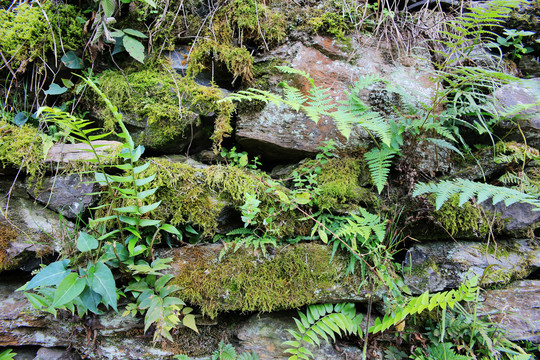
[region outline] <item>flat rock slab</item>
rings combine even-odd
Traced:
[[[55,163],[67,163],[84,160],[90,160],[95,159],[95,155],[90,145],[82,143],[75,144],[54,144],[49,150],[45,161]],[[91,143],[95,146],[96,153],[101,157],[104,157],[118,151],[123,144],[117,141],[98,140]]]
[[[41,204],[54,211],[60,213],[65,217],[72,220],[83,214],[86,209],[97,201],[98,195],[89,195],[99,190],[99,185],[94,182],[93,176],[73,174],[58,174],[60,175],[46,177],[38,183],[34,182],[27,183],[28,193]]]
[[[505,289],[489,290],[485,292],[485,299],[480,308],[484,314],[488,314],[491,321],[497,323],[500,328],[504,330],[509,340],[516,341],[530,341],[537,344],[540,343],[540,280],[526,280],[515,282]]]
[[[332,248],[328,246],[310,243],[282,246],[268,250],[266,256],[260,251],[242,248],[235,252],[233,244],[229,244],[229,250],[220,260],[220,253],[224,246],[219,244],[196,246],[187,246],[159,256],[173,258],[171,273],[176,277],[171,281],[180,287],[179,297],[188,303],[199,306],[204,314],[213,317],[219,312],[236,311],[252,311],[267,312],[288,309],[294,309],[307,304],[347,302],[366,302],[369,296],[368,285],[369,280],[356,275],[345,275],[349,257],[338,253],[331,262]],[[365,287],[360,286],[366,280]]]
[[[485,243],[465,241],[455,242],[434,242],[414,245],[408,250],[403,265],[405,282],[415,294],[420,294],[428,290],[430,293],[448,289],[456,288],[470,276],[475,275],[481,277],[486,269],[490,268],[485,278],[485,284],[504,284],[513,279],[522,279],[540,267],[540,244],[538,240],[523,239],[521,240],[497,241],[496,247],[493,243],[487,248]]]
[[[0,270],[19,269],[29,271],[33,269],[41,262],[40,258],[55,251],[60,251],[63,245],[71,241],[73,234],[74,224],[68,220],[60,218],[58,214],[36,203],[30,198],[21,184],[12,185],[11,181],[0,181],[0,193],[2,197],[0,201],[0,206],[3,212],[0,216]],[[10,196],[7,195],[11,187]]]
[[[315,81],[315,85],[328,89],[328,93],[333,101],[337,103],[346,99],[346,94],[354,82],[366,76],[377,75],[383,76],[391,83],[404,88],[415,101],[429,104],[436,88],[428,76],[434,71],[430,62],[409,56],[393,59],[389,51],[382,49],[376,44],[362,47],[362,51],[346,57],[344,51],[330,38],[317,36],[314,40],[305,44],[299,41],[283,45],[255,61],[264,61],[276,58],[284,59],[289,62],[291,67],[308,72]],[[325,141],[332,139],[338,148],[355,148],[372,140],[369,134],[359,126],[352,132],[349,141],[339,132],[334,123],[329,117],[323,117],[317,124],[305,115],[283,105],[268,104],[261,112],[240,114],[237,124],[236,136],[239,143],[250,152],[259,153],[268,159],[281,160],[285,157],[290,160],[298,160],[318,152],[317,147],[323,146]],[[362,99],[376,111],[386,115],[394,112],[395,107],[401,106],[401,101],[399,96],[375,85],[361,94]],[[289,83],[306,93],[310,87],[309,81],[299,76]],[[288,75],[284,75],[279,79],[274,79],[276,84]],[[276,88],[270,91],[280,91]]]

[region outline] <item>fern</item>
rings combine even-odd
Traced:
[[[432,345],[429,347],[430,359],[437,360],[443,359],[446,360],[472,360],[473,358],[469,356],[463,355],[458,354],[452,349],[453,345],[452,343],[440,343],[434,346]]]
[[[456,290],[453,290],[437,293],[430,296],[428,291],[417,297],[413,298],[402,308],[389,313],[385,314],[382,320],[379,318],[376,319],[373,326],[369,328],[369,332],[374,333],[381,332],[404,321],[408,315],[419,314],[425,310],[431,311],[435,308],[441,308],[444,310],[448,307],[453,308],[457,302],[464,301],[472,301],[476,298],[476,294],[478,289],[478,276],[473,276]]]
[[[379,194],[381,193],[386,183],[390,170],[391,160],[397,152],[395,150],[388,147],[380,149],[375,148],[365,154],[364,157],[367,161],[371,176],[373,181],[377,188]]]
[[[440,209],[443,204],[454,194],[460,194],[459,206],[461,206],[475,195],[479,203],[491,198],[494,205],[502,201],[508,206],[516,202],[527,203],[535,206],[535,211],[540,211],[540,202],[537,197],[512,189],[472,181],[464,179],[458,179],[453,181],[446,180],[442,181],[437,184],[433,183],[419,183],[415,188],[412,196],[417,196],[428,193],[433,193],[436,197],[436,210]]]
[[[291,347],[283,351],[292,355],[288,360],[307,359],[315,357],[308,349],[303,346],[305,343],[320,346],[322,339],[328,342],[330,336],[335,342],[335,334],[342,335],[357,335],[362,337],[362,332],[360,326],[362,319],[362,314],[356,314],[356,310],[354,304],[350,303],[328,304],[311,305],[307,307],[306,313],[299,312],[300,320],[295,318],[297,331],[288,329],[288,332],[296,339],[291,341],[285,341],[283,344]]]

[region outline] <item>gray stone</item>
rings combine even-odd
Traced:
[[[540,343],[540,281],[536,280],[516,281],[505,289],[485,290],[484,295],[485,301],[480,305],[480,315],[487,314],[489,319],[505,332],[509,340],[516,341],[530,341],[537,344]]]
[[[95,155],[88,144],[79,143],[75,144],[56,144],[51,147],[48,152],[45,161],[58,164],[74,162],[84,160],[90,160],[95,159]],[[92,142],[99,157],[102,159],[120,149],[123,144],[117,141],[98,140]]]
[[[487,248],[486,243],[480,243],[467,241],[453,242],[434,242],[413,245],[407,252],[403,265],[404,280],[414,294],[420,294],[426,291],[433,292],[449,289],[456,288],[468,278],[473,275],[483,276],[484,271],[488,270],[484,279],[486,285],[507,283],[512,279],[522,279],[540,267],[540,244],[538,240],[523,239],[517,240],[499,241],[492,243]]]
[[[245,351],[252,351],[256,352],[261,360],[268,360],[272,359],[281,360],[285,360],[289,358],[290,354],[284,352],[289,346],[283,344],[284,341],[295,340],[287,329],[297,330],[293,317],[299,318],[297,314],[288,312],[275,313],[260,315],[254,315],[241,325],[236,335],[240,341],[240,345],[236,350]],[[305,347],[313,353],[313,358],[318,360],[349,359],[360,359],[362,352],[360,348],[340,344],[339,349],[321,339],[321,347],[316,347],[305,343]]]
[[[494,205],[493,205],[491,200],[486,200],[480,204],[482,208],[491,212],[497,212],[500,216],[503,224],[502,232],[516,236],[534,236],[533,233],[536,228],[540,225],[540,211],[533,211],[536,207],[532,205],[524,203],[515,203],[507,207],[502,201]]]
[[[46,177],[41,181],[38,182],[34,181],[27,184],[28,193],[35,199],[48,208],[61,214],[68,219],[74,219],[78,216],[82,215],[86,209],[97,201],[99,195],[89,195],[99,190],[99,184],[91,182],[95,180],[92,176],[72,174],[64,175],[59,173],[59,175]]]
[[[292,68],[308,72],[316,81],[317,86],[329,89],[329,94],[336,103],[345,99],[346,95],[354,81],[369,75],[379,75],[385,77],[389,82],[405,89],[415,101],[430,104],[435,91],[435,86],[428,76],[434,71],[430,62],[413,56],[399,56],[383,46],[379,49],[377,44],[365,45],[362,50],[351,55],[345,61],[343,52],[331,38],[316,37],[314,41],[309,41],[307,46],[300,41],[283,45],[255,61],[263,61],[274,58],[286,59]],[[329,117],[323,117],[317,124],[305,115],[283,105],[268,104],[261,112],[239,114],[236,136],[239,143],[249,152],[262,154],[266,159],[295,161],[318,152],[317,148],[324,145],[323,142],[332,139],[338,148],[356,148],[371,141],[369,134],[359,126],[351,135],[349,141],[339,132],[334,123]],[[401,106],[400,96],[389,91],[382,90],[376,85],[360,94],[364,101],[383,114],[391,114],[396,106]],[[296,77],[289,84],[305,92],[310,86],[308,81],[301,77]],[[270,82],[274,86],[288,76],[276,76]],[[270,91],[278,91],[276,87]]]
[[[37,352],[36,356],[33,360],[78,360],[82,358],[77,354],[64,348],[58,348],[60,347],[53,348],[49,348],[41,347]]]
[[[526,139],[528,145],[536,148],[540,148],[540,78],[532,79],[521,79],[503,86],[494,92],[493,96],[499,103],[499,109],[503,114],[506,108],[522,105],[523,109],[512,115],[510,119],[501,121],[499,125],[499,131],[503,132],[506,136],[504,141],[514,140],[519,142],[523,142],[522,132]],[[520,132],[517,127],[518,123],[521,130]]]
[[[28,195],[21,184],[17,183],[13,184],[8,181],[0,181],[0,194],[5,195],[0,201],[0,207],[3,211],[0,215],[0,230],[3,234],[0,249],[0,257],[4,256],[4,260],[0,264],[0,269],[20,269],[28,271],[36,267],[40,262],[40,258],[45,255],[50,254],[54,251],[58,252],[67,244],[73,241],[74,224],[58,215],[58,214],[35,203]],[[7,197],[9,188],[12,192]]]

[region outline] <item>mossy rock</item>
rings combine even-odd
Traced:
[[[223,258],[218,260],[223,245],[191,246],[175,250],[171,273],[176,277],[172,280],[180,289],[178,296],[188,303],[200,307],[203,314],[214,317],[220,312],[233,311],[251,311],[268,312],[285,309],[293,309],[307,304],[333,302],[356,301],[366,301],[369,295],[367,289],[361,287],[365,280],[355,275],[345,275],[349,258],[338,253],[332,260],[332,248],[324,245],[305,243],[274,248],[267,257],[258,252],[242,249],[234,252],[230,249]]]
[[[82,14],[72,6],[53,2],[46,2],[42,5],[24,4],[17,6],[11,11],[0,9],[0,49],[5,59],[11,59],[9,65],[13,71],[23,74],[31,63],[51,50],[56,51],[56,56],[61,57],[60,48],[64,51],[74,50],[84,45],[83,32],[83,25],[86,20]],[[45,68],[44,63],[39,69]],[[47,15],[46,19],[43,13]]]
[[[166,159],[154,158],[145,175],[156,174],[156,178],[149,187],[159,187],[156,193],[149,198],[148,202],[161,201],[161,205],[154,211],[153,216],[160,219],[170,219],[170,223],[176,226],[194,225],[201,233],[202,237],[211,237],[217,232],[221,232],[220,227],[229,225],[219,221],[220,215],[229,208],[238,209],[245,203],[247,194],[255,194],[260,203],[259,212],[252,223],[278,237],[285,236],[290,236],[294,233],[296,220],[302,215],[289,210],[277,212],[281,207],[278,199],[267,192],[270,188],[268,176],[261,172],[247,170],[239,167],[218,165],[202,167],[195,167],[182,163],[176,163]],[[275,212],[272,223],[264,220],[272,216]],[[284,192],[288,192],[286,188],[279,187]],[[241,223],[239,214],[236,221]],[[236,220],[228,218],[227,222]]]
[[[143,145],[150,150],[162,153],[180,153],[191,144],[204,146],[210,144],[210,136],[214,127],[213,119],[217,117],[220,130],[229,131],[228,121],[234,109],[228,102],[218,103],[224,94],[220,88],[202,86],[198,84],[190,77],[182,77],[172,71],[167,71],[169,64],[152,63],[143,68],[131,68],[124,71],[106,71],[100,76],[99,83],[101,89],[109,99],[121,112],[135,142]],[[88,100],[89,106],[95,109],[97,114],[104,119],[106,129],[111,130],[115,128],[115,121],[113,115],[104,104],[103,100],[92,94]]]
[[[34,177],[43,173],[43,145],[42,138],[40,137],[36,128],[29,125],[17,126],[6,122],[0,119],[0,163],[3,168],[21,169],[32,177]]]

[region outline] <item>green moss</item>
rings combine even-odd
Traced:
[[[0,9],[0,48],[3,55],[6,59],[11,59],[10,66],[13,70],[22,73],[26,69],[27,65],[39,57],[43,57],[49,50],[56,50],[58,56],[62,56],[61,51],[75,50],[84,44],[83,35],[83,27],[85,20],[82,16],[72,5],[60,5],[53,2],[45,2],[42,6],[23,4],[10,11]],[[42,9],[47,14],[48,22],[43,14]]]
[[[335,36],[338,40],[345,41],[351,41],[345,37],[350,31],[342,15],[332,12],[326,12],[318,16],[316,16],[310,19],[308,23],[312,27],[314,32],[317,33],[329,34]]]
[[[319,186],[319,192],[315,197],[315,202],[321,210],[343,209],[343,208],[351,205],[366,204],[371,204],[376,200],[375,196],[370,190],[363,187],[370,182],[369,175],[369,171],[365,162],[360,159],[350,157],[329,159],[327,163],[321,166],[321,171],[317,178],[317,182]]]
[[[264,219],[271,215],[272,209],[280,209],[279,203],[265,191],[269,188],[264,182],[265,176],[261,174],[230,166],[212,166],[205,168],[194,168],[186,164],[174,163],[161,159],[154,159],[146,174],[157,174],[156,179],[152,182],[151,187],[159,186],[158,190],[149,201],[163,201],[154,214],[155,218],[164,219],[171,218],[171,224],[178,225],[193,224],[202,230],[203,236],[213,236],[218,226],[217,219],[219,214],[226,204],[238,208],[244,204],[246,193],[255,193],[261,202],[259,206],[260,212],[255,219],[257,224],[263,224]],[[277,236],[291,235],[294,231],[294,221],[298,215],[290,211],[285,211],[275,215],[273,220],[270,224],[264,225],[264,230],[272,232]]]
[[[6,221],[0,218],[0,272],[11,269],[16,265],[9,257],[7,250],[11,242],[17,238],[18,232]]]
[[[38,133],[37,129],[31,126],[25,125],[20,127],[0,120],[0,163],[3,168],[10,167],[18,169],[20,168],[33,177],[41,174],[43,170],[42,164],[43,152],[42,140]]]
[[[165,69],[167,64],[150,63],[142,69],[134,68],[125,70],[125,77],[120,71],[104,71],[99,80],[100,88],[106,95],[125,115],[124,120],[128,123],[138,123],[149,126],[143,142],[151,148],[158,148],[173,141],[184,133],[190,124],[198,120],[198,114],[208,116],[216,114],[219,120],[215,137],[218,142],[232,131],[228,122],[234,109],[229,102],[216,103],[223,95],[219,88],[200,86],[190,77],[183,77]],[[97,96],[90,99],[101,105],[100,114],[105,118],[105,127],[110,130],[114,128],[115,121],[113,115]]]
[[[492,218],[492,214],[482,210],[478,205],[468,202],[459,207],[459,195],[454,195],[438,210],[433,212],[434,220],[442,226],[451,236],[466,237],[485,237],[490,231],[490,227]],[[497,215],[493,224],[497,231],[502,225],[502,220]]]
[[[270,258],[263,258],[252,252],[241,249],[224,257],[222,261],[218,261],[218,252],[204,251],[194,247],[184,252],[184,257],[192,260],[175,259],[176,277],[173,282],[180,287],[179,297],[188,303],[200,306],[203,314],[215,317],[219,311],[259,311],[268,312],[283,309],[289,309],[312,303],[316,298],[320,298],[337,283],[349,284],[352,294],[358,287],[359,279],[352,276],[344,277],[346,263],[339,255],[330,263],[332,249],[325,246],[310,244],[300,245],[277,248],[275,255]]]
[[[192,51],[190,58],[188,69],[188,73],[195,75],[205,68],[210,66],[211,62],[215,60],[224,64],[228,71],[233,75],[235,80],[239,77],[246,82],[251,82],[253,78],[253,58],[247,49],[242,47],[236,47],[228,44],[224,44],[211,40],[199,41]]]

